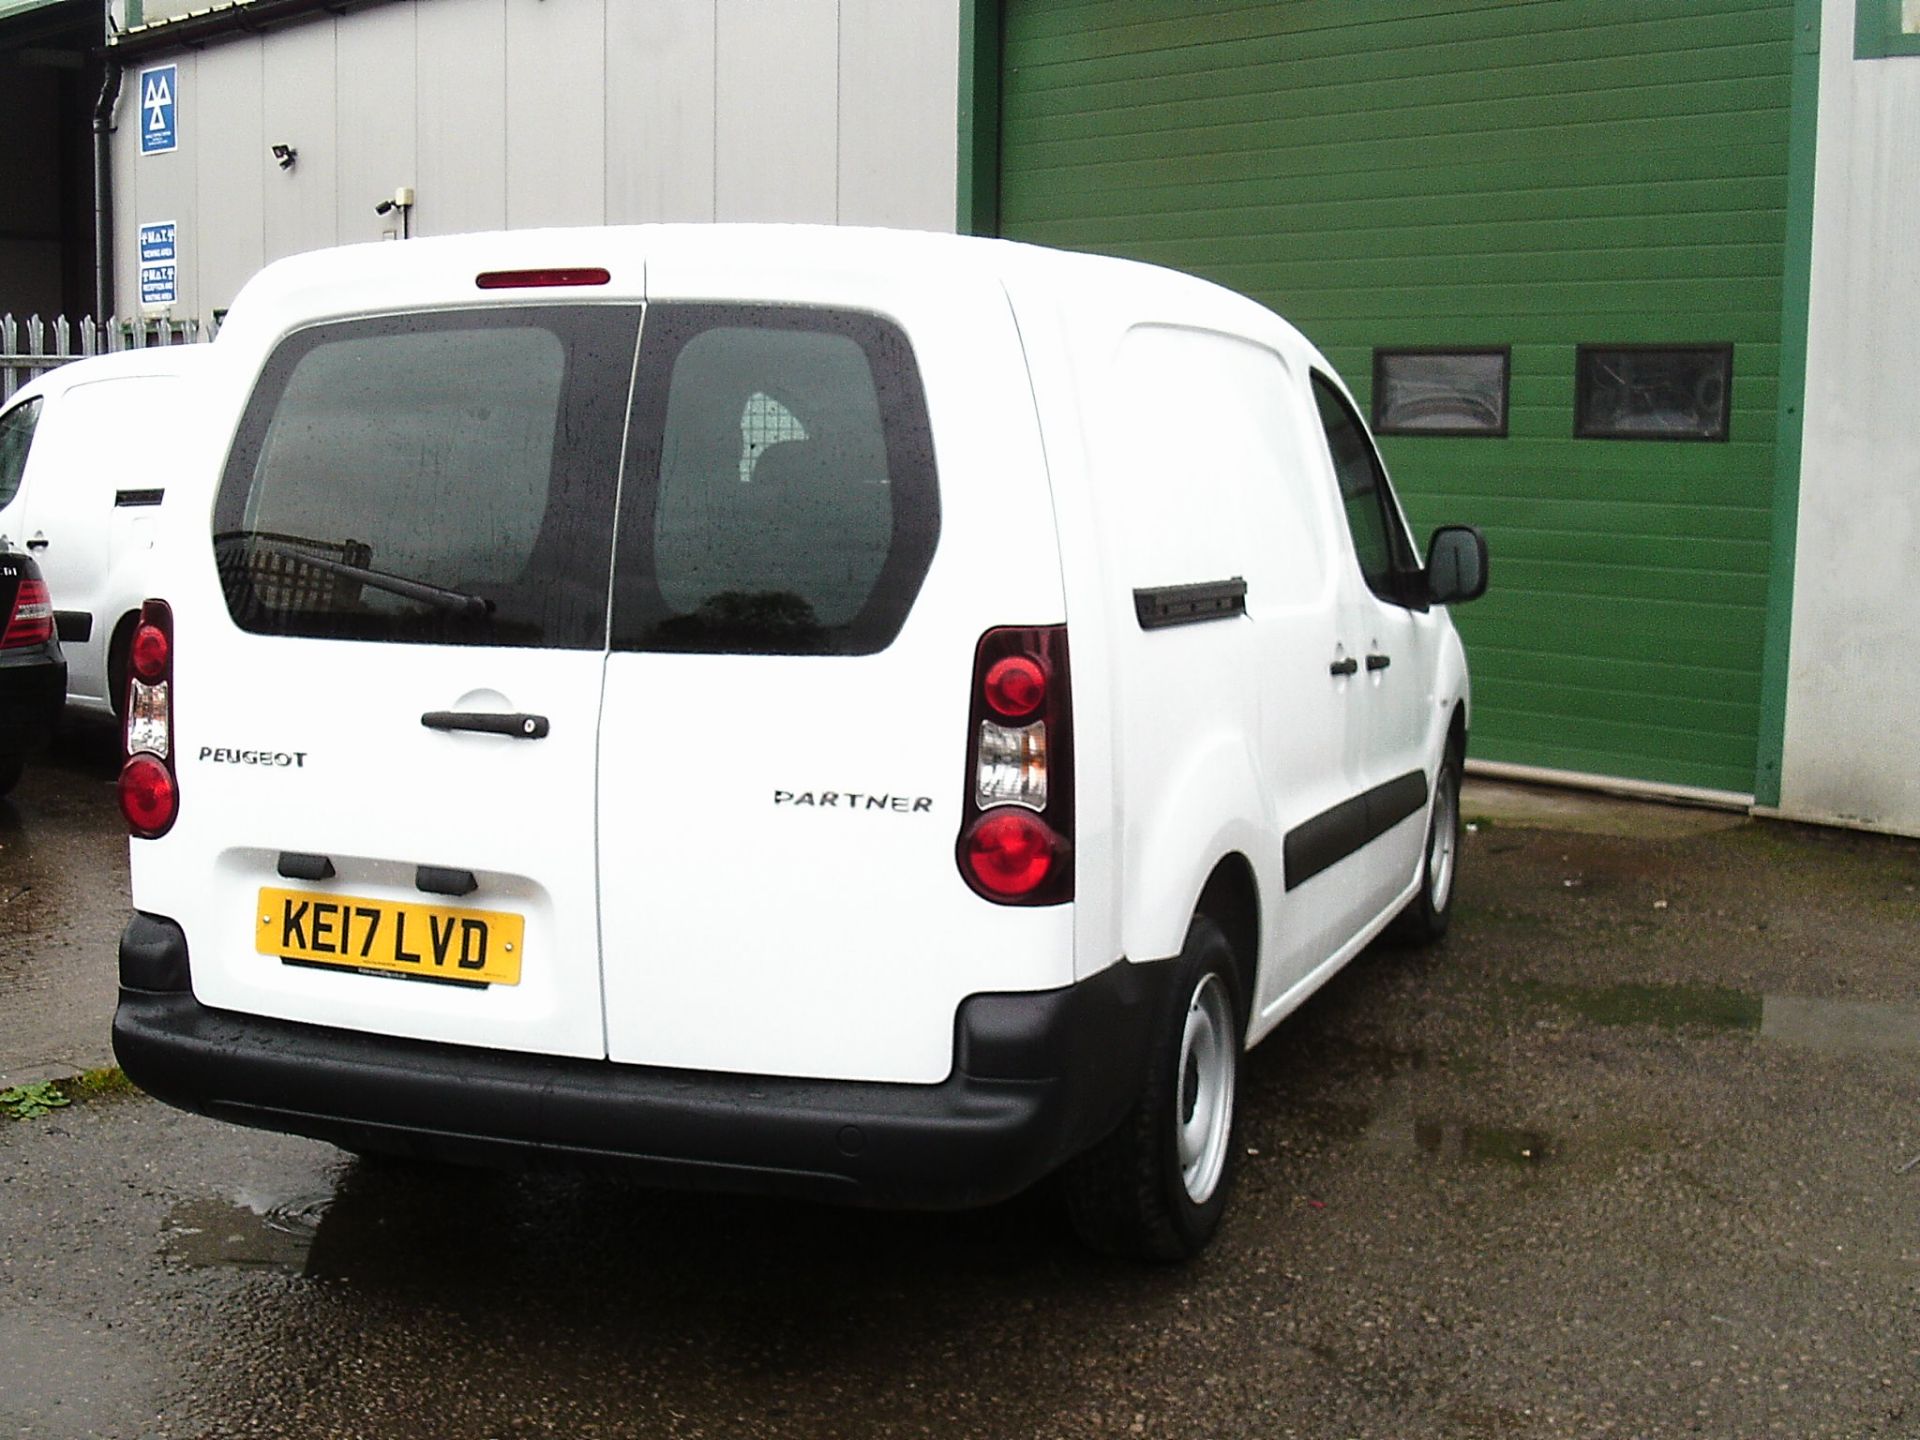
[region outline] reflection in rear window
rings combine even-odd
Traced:
[[[293,335],[272,358],[256,391],[222,484],[215,546],[230,609],[244,627],[269,633],[430,642],[597,647],[604,643],[607,558],[621,423],[637,316],[633,310],[583,307],[564,311],[517,310],[394,317],[322,327]]]
[[[614,630],[615,648],[725,652],[865,654],[884,648],[897,633],[926,572],[937,534],[938,512],[931,444],[918,373],[905,338],[892,324],[871,316],[819,309],[659,305],[648,313],[622,517]]]

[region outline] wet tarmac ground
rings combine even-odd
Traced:
[[[1439,948],[1368,952],[1249,1058],[1239,1127],[1244,1152],[1235,1205],[1213,1250],[1184,1269],[1141,1268],[1083,1254],[1043,1194],[975,1215],[899,1216],[650,1192],[607,1176],[490,1174],[357,1161],[321,1144],[223,1127],[133,1095],[98,1097],[28,1122],[0,1119],[0,1437],[1036,1436],[1403,1437],[1920,1437],[1920,845],[1732,819],[1591,835],[1491,818],[1472,798],[1454,931]],[[33,805],[84,811],[101,763],[70,749],[0,812],[0,893],[34,865],[68,896],[125,884],[110,798],[96,839],[72,813],[57,825]],[[0,906],[0,1023],[11,1024],[34,929]]]

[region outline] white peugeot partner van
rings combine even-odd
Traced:
[[[1060,1169],[1080,1230],[1105,1249],[1175,1259],[1205,1244],[1228,1196],[1238,1057],[1392,921],[1432,938],[1448,923],[1469,681],[1444,605],[1484,589],[1486,550],[1475,530],[1442,529],[1421,562],[1350,395],[1311,345],[1271,312],[1205,282],[1148,266],[960,237],[775,227],[663,227],[468,236],[316,253],[269,266],[235,303],[206,380],[212,421],[187,458],[209,478],[202,497],[168,507],[166,578],[134,638],[122,803],[135,835],[115,1046],[129,1076],[163,1100],[217,1117],[374,1150],[493,1162],[554,1156],[617,1159],[662,1182],[908,1207],[986,1204]]]
[[[115,714],[125,695],[127,653],[143,600],[151,590],[147,569],[182,427],[191,422],[189,379],[210,352],[205,345],[177,344],[139,349],[68,362],[28,383],[0,411],[0,549],[19,547],[36,558],[51,594],[58,634],[69,660],[67,703],[76,710]]]

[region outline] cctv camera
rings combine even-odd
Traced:
[[[376,214],[383,216],[391,212],[395,207],[395,202],[390,199],[384,199],[377,203],[375,207]]]
[[[275,143],[270,148],[270,153],[278,163],[280,168],[284,170],[292,168],[297,158],[298,151],[290,145]]]

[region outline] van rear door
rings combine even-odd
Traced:
[[[190,939],[194,992],[206,1006],[390,1035],[569,1056],[603,1056],[594,831],[596,743],[605,648],[610,539],[639,308],[634,305],[502,306],[341,320],[296,330],[273,349],[245,407],[214,507],[208,584],[175,596],[174,701],[180,816],[135,867],[143,890],[165,898]]]
[[[763,295],[808,303],[713,303],[767,266],[654,253],[623,492],[601,754],[602,920],[609,1056],[614,1061],[755,1074],[930,1083],[950,1073],[957,1005],[973,992],[1051,988],[1073,979],[1072,905],[992,905],[966,887],[955,856],[968,766],[970,688],[980,636],[995,625],[1059,625],[1065,618],[1050,494],[1032,395],[1006,295],[996,280],[949,266],[917,278],[890,252],[869,271],[765,276]]]

